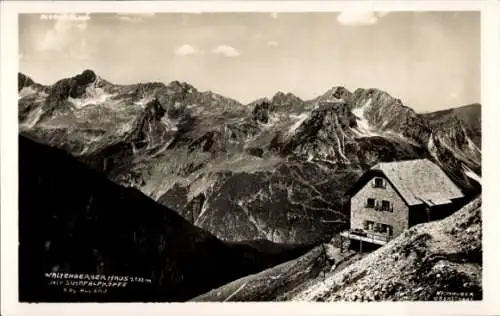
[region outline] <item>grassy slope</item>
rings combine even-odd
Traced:
[[[440,221],[417,225],[383,247],[348,267],[340,273],[331,276],[324,282],[317,282],[294,296],[291,300],[302,301],[335,301],[339,300],[356,301],[399,300],[434,300],[438,291],[459,292],[472,292],[475,299],[482,299],[482,293],[481,198],[478,198],[447,218]]]
[[[321,256],[321,247],[317,247],[312,250],[298,259],[287,262],[253,275],[242,278],[216,289],[210,291],[191,300],[194,301],[270,301],[274,300],[283,293],[297,286],[305,281],[317,277],[321,270],[322,265]]]
[[[336,269],[330,273],[330,268],[325,261],[323,250],[321,246],[318,246],[299,258],[298,258],[268,269],[256,274],[250,275],[210,291],[191,300],[201,302],[242,301],[285,301],[309,285],[324,279],[324,277],[338,272],[353,262],[358,260],[364,255],[353,252],[345,253],[339,256],[338,252],[335,256],[338,263]]]

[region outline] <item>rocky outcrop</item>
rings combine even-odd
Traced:
[[[20,92],[23,88],[32,86],[34,83],[34,81],[29,77],[21,73],[18,73],[18,92]]]
[[[352,107],[353,111],[357,113],[368,121],[370,125],[377,129],[396,133],[416,142],[421,145],[426,144],[431,131],[428,123],[409,107],[403,105],[401,100],[393,97],[386,92],[376,89],[357,89],[354,93]]]

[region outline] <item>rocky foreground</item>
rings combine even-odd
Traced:
[[[319,246],[300,257],[258,273],[237,280],[192,299],[192,301],[353,301],[426,301],[452,299],[466,299],[481,300],[482,293],[481,198],[478,198],[447,218],[439,221],[418,225],[410,229],[386,245],[370,253],[359,253],[353,250],[341,252],[332,243],[324,246],[331,251],[325,252],[323,246]],[[325,260],[325,256],[336,261],[333,267]]]
[[[482,241],[481,218],[481,198],[478,198],[444,220],[417,225],[410,229],[383,247],[348,267],[341,272],[330,277],[324,281],[317,281],[289,299],[296,301],[391,301],[397,300],[422,301],[445,299],[482,299]]]

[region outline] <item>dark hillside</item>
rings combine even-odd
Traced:
[[[276,244],[259,247],[246,244],[226,244],[202,229],[195,227],[175,212],[158,204],[135,189],[125,188],[111,182],[61,150],[42,145],[20,136],[19,141],[19,279],[19,301],[39,302],[44,301],[184,301],[243,276],[257,272],[302,255],[309,247],[282,247]],[[144,278],[145,282],[139,283],[130,280],[120,287],[108,288],[106,293],[85,293],[81,282],[78,286],[49,285],[51,272],[60,273],[63,278],[57,281],[71,283],[83,280],[68,280],[66,273],[75,274],[110,275]],[[93,284],[90,288],[104,290],[102,285],[97,287]],[[75,290],[76,293],[65,292],[63,288]]]

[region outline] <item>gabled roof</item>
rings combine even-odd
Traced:
[[[408,205],[416,205],[425,203],[430,206],[446,204],[451,203],[451,200],[464,197],[461,191],[452,181],[441,168],[427,159],[415,159],[417,160],[398,161],[394,162],[380,163],[372,167],[371,170],[382,172],[396,189]]]

